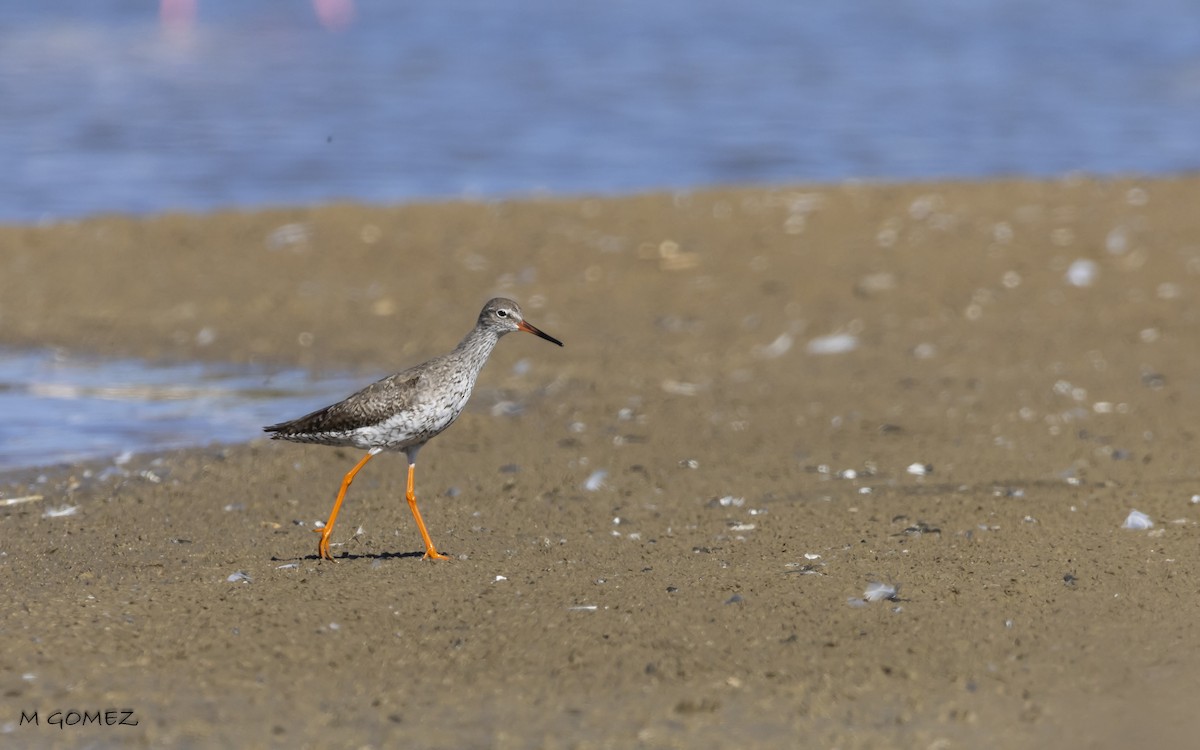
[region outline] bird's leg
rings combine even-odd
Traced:
[[[408,475],[406,493],[406,498],[417,525],[419,531],[426,547],[426,552],[422,559],[451,559],[447,556],[439,553],[436,549],[429,535],[418,508],[414,489],[415,467],[415,462],[410,462],[408,469]]]
[[[342,481],[338,495],[329,518],[324,527],[313,531],[321,534],[318,546],[318,553],[319,559],[326,559],[336,562],[329,552],[329,540],[339,511],[347,491],[357,474],[370,459],[378,453],[380,449],[372,449],[345,475]]]

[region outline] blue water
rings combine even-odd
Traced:
[[[161,2],[79,1],[0,4],[0,221],[43,221],[111,211],[140,213],[355,200],[390,202],[430,198],[511,196],[532,193],[609,193],[718,184],[1059,174],[1071,171],[1156,174],[1200,169],[1200,4],[1187,0],[850,0],[838,2],[791,0],[426,0],[165,0]],[[62,359],[49,352],[0,353],[0,469],[253,437],[263,425],[344,396],[364,380],[313,382],[300,372],[279,374],[197,365],[163,368],[136,362]]]
[[[1057,174],[1077,170],[1095,173],[1172,173],[1200,168],[1200,5],[1190,0],[846,0],[511,0],[309,0],[198,0],[191,16],[188,0],[155,3],[77,0],[65,3],[0,3],[0,154],[0,220],[51,220],[103,211],[144,212],[309,203],[338,199],[390,202],[436,197],[615,192],[712,184]]]
[[[347,375],[318,378],[297,370],[274,372],[242,366],[201,364],[154,365],[136,360],[110,360],[66,355],[53,350],[31,351],[0,350],[0,465],[0,471],[22,467],[50,465],[216,443],[244,442],[264,435],[261,426],[293,418],[344,397],[371,380]]]

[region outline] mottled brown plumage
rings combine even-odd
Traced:
[[[366,387],[346,399],[291,421],[265,427],[263,430],[274,433],[271,438],[313,443],[353,445],[352,442],[330,442],[355,435],[357,431],[380,423],[397,412],[408,412],[418,394],[421,374],[407,370],[389,376]]]
[[[339,402],[294,420],[265,427],[274,439],[339,446],[352,446],[368,450],[367,455],[345,476],[329,520],[320,532],[319,557],[331,559],[328,540],[347,489],[357,473],[371,457],[385,450],[404,452],[410,462],[406,497],[426,546],[426,557],[445,559],[434,547],[417,508],[413,485],[416,457],[423,445],[455,421],[467,403],[478,375],[501,336],[523,329],[562,347],[561,342],[525,322],[519,305],[510,299],[496,298],[484,305],[475,326],[452,352],[382,379]]]

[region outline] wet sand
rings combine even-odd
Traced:
[[[356,205],[197,216],[103,217],[49,227],[0,227],[0,342],[167,360],[215,360],[332,370],[395,370],[451,348],[471,325],[482,301],[499,293],[521,301],[531,322],[567,343],[562,350],[526,335],[506,337],[483,374],[471,409],[423,451],[416,481],[426,523],[448,562],[427,562],[404,501],[404,459],[378,457],[354,482],[333,539],[339,564],[317,562],[315,533],[357,452],[262,440],[133,458],[125,476],[100,476],[106,462],[19,472],[0,478],[3,498],[40,494],[41,500],[1,508],[0,566],[9,604],[0,616],[5,747],[308,747],[505,748],[906,747],[971,748],[1184,746],[1200,729],[1193,698],[1200,687],[1196,431],[1200,274],[1200,178],[1186,179],[822,186],[591,199],[373,207]],[[54,726],[54,713],[129,709],[137,726]],[[859,602],[872,581],[898,586],[894,600]],[[1155,521],[1150,531],[1120,528],[1135,507]]]

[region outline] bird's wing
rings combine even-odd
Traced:
[[[394,415],[411,409],[419,391],[420,373],[409,370],[379,380],[343,400],[294,420],[268,426],[263,429],[280,437],[303,434],[339,433],[377,424]]]

